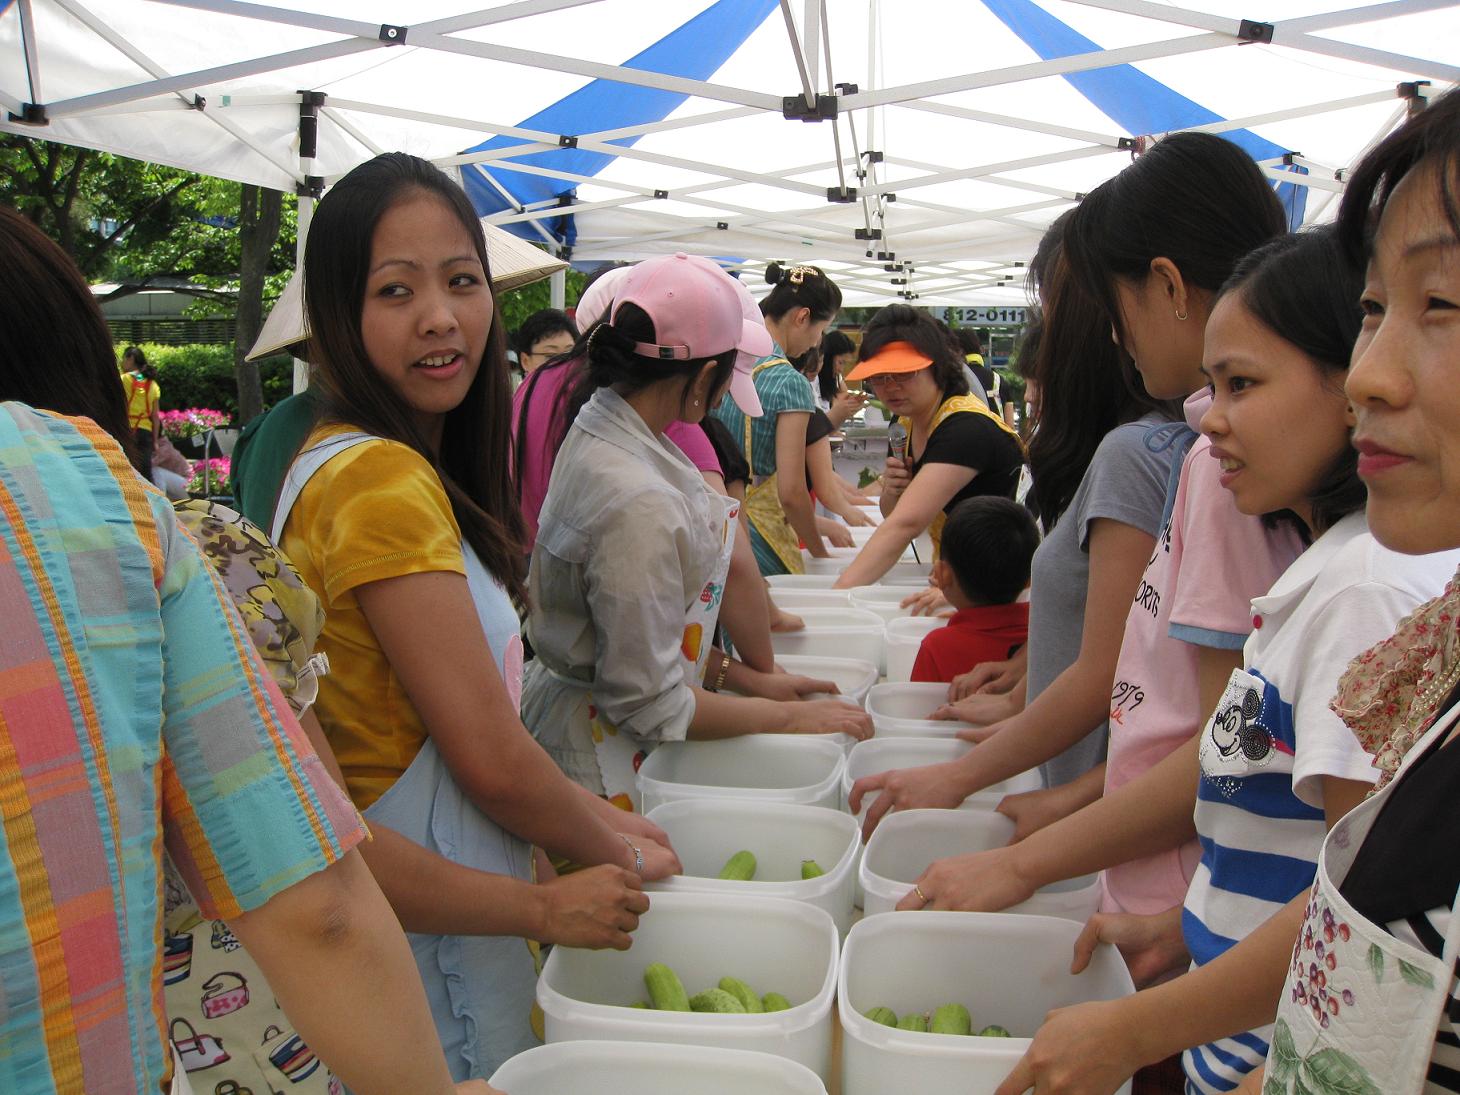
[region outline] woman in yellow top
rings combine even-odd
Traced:
[[[156,369],[148,363],[142,350],[135,346],[129,346],[123,353],[122,383],[127,399],[128,418],[136,449],[139,470],[150,482],[155,441],[160,432],[160,388],[156,381]]]
[[[338,757],[350,794],[367,817],[460,864],[525,879],[532,874],[532,844],[584,864],[614,863],[655,879],[679,868],[656,828],[617,810],[567,780],[525,730],[517,715],[523,657],[514,600],[521,601],[521,521],[507,472],[509,395],[504,335],[493,304],[483,233],[465,194],[430,163],[394,152],[361,165],[335,184],[316,210],[306,250],[305,294],[317,370],[320,418],[286,476],[274,513],[272,533],[326,606],[320,646],[333,668],[320,687],[315,710]],[[421,933],[409,937],[453,1077],[489,1076],[504,1059],[536,1042],[528,1021],[536,973],[522,939]]]
[[[993,494],[1012,498],[1025,457],[1016,433],[991,412],[986,402],[970,394],[959,354],[929,316],[909,306],[897,304],[884,307],[868,322],[859,352],[860,363],[848,374],[847,380],[866,380],[905,431],[905,448],[888,456],[879,503],[885,520],[835,583],[835,589],[873,584],[895,564],[912,541],[925,530],[930,531],[936,551],[944,517],[959,502],[977,495]]]

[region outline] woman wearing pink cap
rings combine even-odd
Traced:
[[[587,366],[597,389],[577,415],[559,451],[541,516],[529,577],[529,636],[538,656],[526,671],[523,721],[569,776],[626,809],[638,806],[635,771],[646,750],[661,741],[725,737],[760,732],[871,734],[865,713],[839,701],[779,702],[763,698],[772,676],[752,670],[711,646],[736,528],[738,503],[710,491],[692,463],[663,436],[671,422],[699,422],[729,388],[744,407],[760,410],[742,361],[771,349],[765,327],[743,318],[736,286],[712,261],[677,254],[640,263],[624,278],[610,315],[588,337]],[[824,688],[824,683],[804,681],[807,691]],[[743,696],[717,695],[727,686]]]

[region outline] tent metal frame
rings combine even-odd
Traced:
[[[276,23],[324,35],[325,41],[186,72],[171,72],[81,0],[15,0],[26,70],[24,87],[0,87],[1,129],[45,136],[48,121],[128,113],[197,112],[290,182],[301,195],[301,228],[321,185],[313,157],[302,153],[296,162],[255,137],[246,124],[248,111],[284,103],[309,105],[304,95],[243,95],[205,104],[196,90],[305,64],[404,46],[685,94],[708,109],[639,125],[568,135],[529,130],[493,121],[324,95],[312,117],[360,149],[362,159],[379,152],[362,116],[377,115],[463,130],[463,146],[490,134],[514,139],[510,146],[440,157],[442,167],[475,172],[512,204],[493,223],[532,225],[550,246],[556,242],[543,224],[564,214],[624,210],[652,229],[631,241],[635,247],[665,248],[732,231],[737,241],[764,240],[770,258],[800,238],[816,242],[818,256],[849,265],[838,277],[885,294],[890,273],[929,289],[961,291],[1002,281],[1009,266],[953,265],[966,234],[949,229],[996,224],[1010,228],[1008,263],[1025,254],[1038,222],[1019,218],[1047,213],[1079,199],[1075,192],[1010,175],[1033,168],[1108,154],[1130,146],[1122,135],[968,107],[945,99],[964,92],[1243,45],[1292,50],[1396,71],[1418,81],[1460,82],[1460,67],[1324,36],[1363,23],[1460,6],[1460,0],[1385,0],[1265,25],[1150,0],[1064,0],[1071,4],[1135,17],[1180,34],[1131,45],[894,86],[852,90],[833,83],[830,21],[824,0],[780,1],[789,53],[789,94],[810,109],[829,96],[838,109],[811,139],[831,138],[831,155],[812,164],[753,171],[738,163],[699,161],[622,141],[739,119],[785,115],[785,95],[639,70],[461,36],[530,17],[597,4],[602,0],[523,0],[400,28],[237,0],[149,0],[160,7]],[[878,152],[879,113],[888,106],[1025,132],[1066,143],[1055,150],[988,163],[932,163]],[[44,99],[45,45],[36,32],[37,9],[49,6],[67,14],[147,78],[53,102]],[[558,148],[565,136],[580,148],[665,170],[667,186],[627,183],[606,175],[586,176],[523,162],[521,157]],[[1218,133],[1368,106],[1407,93],[1399,89],[1335,98],[1191,128]],[[517,202],[493,174],[495,167],[593,189],[595,195],[581,202]],[[1326,199],[1343,189],[1340,169],[1296,155],[1261,166],[1269,177],[1304,186]],[[977,211],[920,196],[918,191],[968,181],[1006,188],[1024,198]],[[789,209],[763,208],[736,193],[750,186],[797,200]],[[611,257],[615,242],[587,236],[576,245],[577,257]],[[870,72],[876,73],[877,38],[869,35]],[[703,210],[703,216],[666,212],[665,205]],[[873,0],[867,14],[874,31],[881,13]],[[858,228],[842,206],[859,206]],[[942,231],[936,244],[918,238]],[[1404,116],[1402,103],[1388,126]]]

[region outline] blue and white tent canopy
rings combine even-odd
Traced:
[[[1268,0],[1258,8],[1201,11],[1144,0],[337,0],[0,0],[0,128],[287,190],[313,191],[383,149],[408,149],[459,172],[482,213],[509,230],[591,262],[686,250],[757,268],[769,259],[818,261],[835,274],[851,303],[878,303],[902,291],[929,305],[1016,302],[1021,269],[1046,224],[1127,162],[1144,141],[1190,127],[1226,133],[1247,148],[1282,188],[1295,222],[1329,217],[1344,169],[1400,120],[1414,97],[1441,91],[1460,78],[1460,0]]]

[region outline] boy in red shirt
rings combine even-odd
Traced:
[[[1029,582],[1032,556],[1040,538],[1033,519],[1023,506],[1000,496],[978,496],[961,502],[949,516],[942,533],[940,557],[933,567],[930,579],[956,610],[946,626],[930,632],[923,640],[910,677],[913,682],[949,682],[984,661],[1007,659],[1028,640],[1028,603],[1015,600]]]

